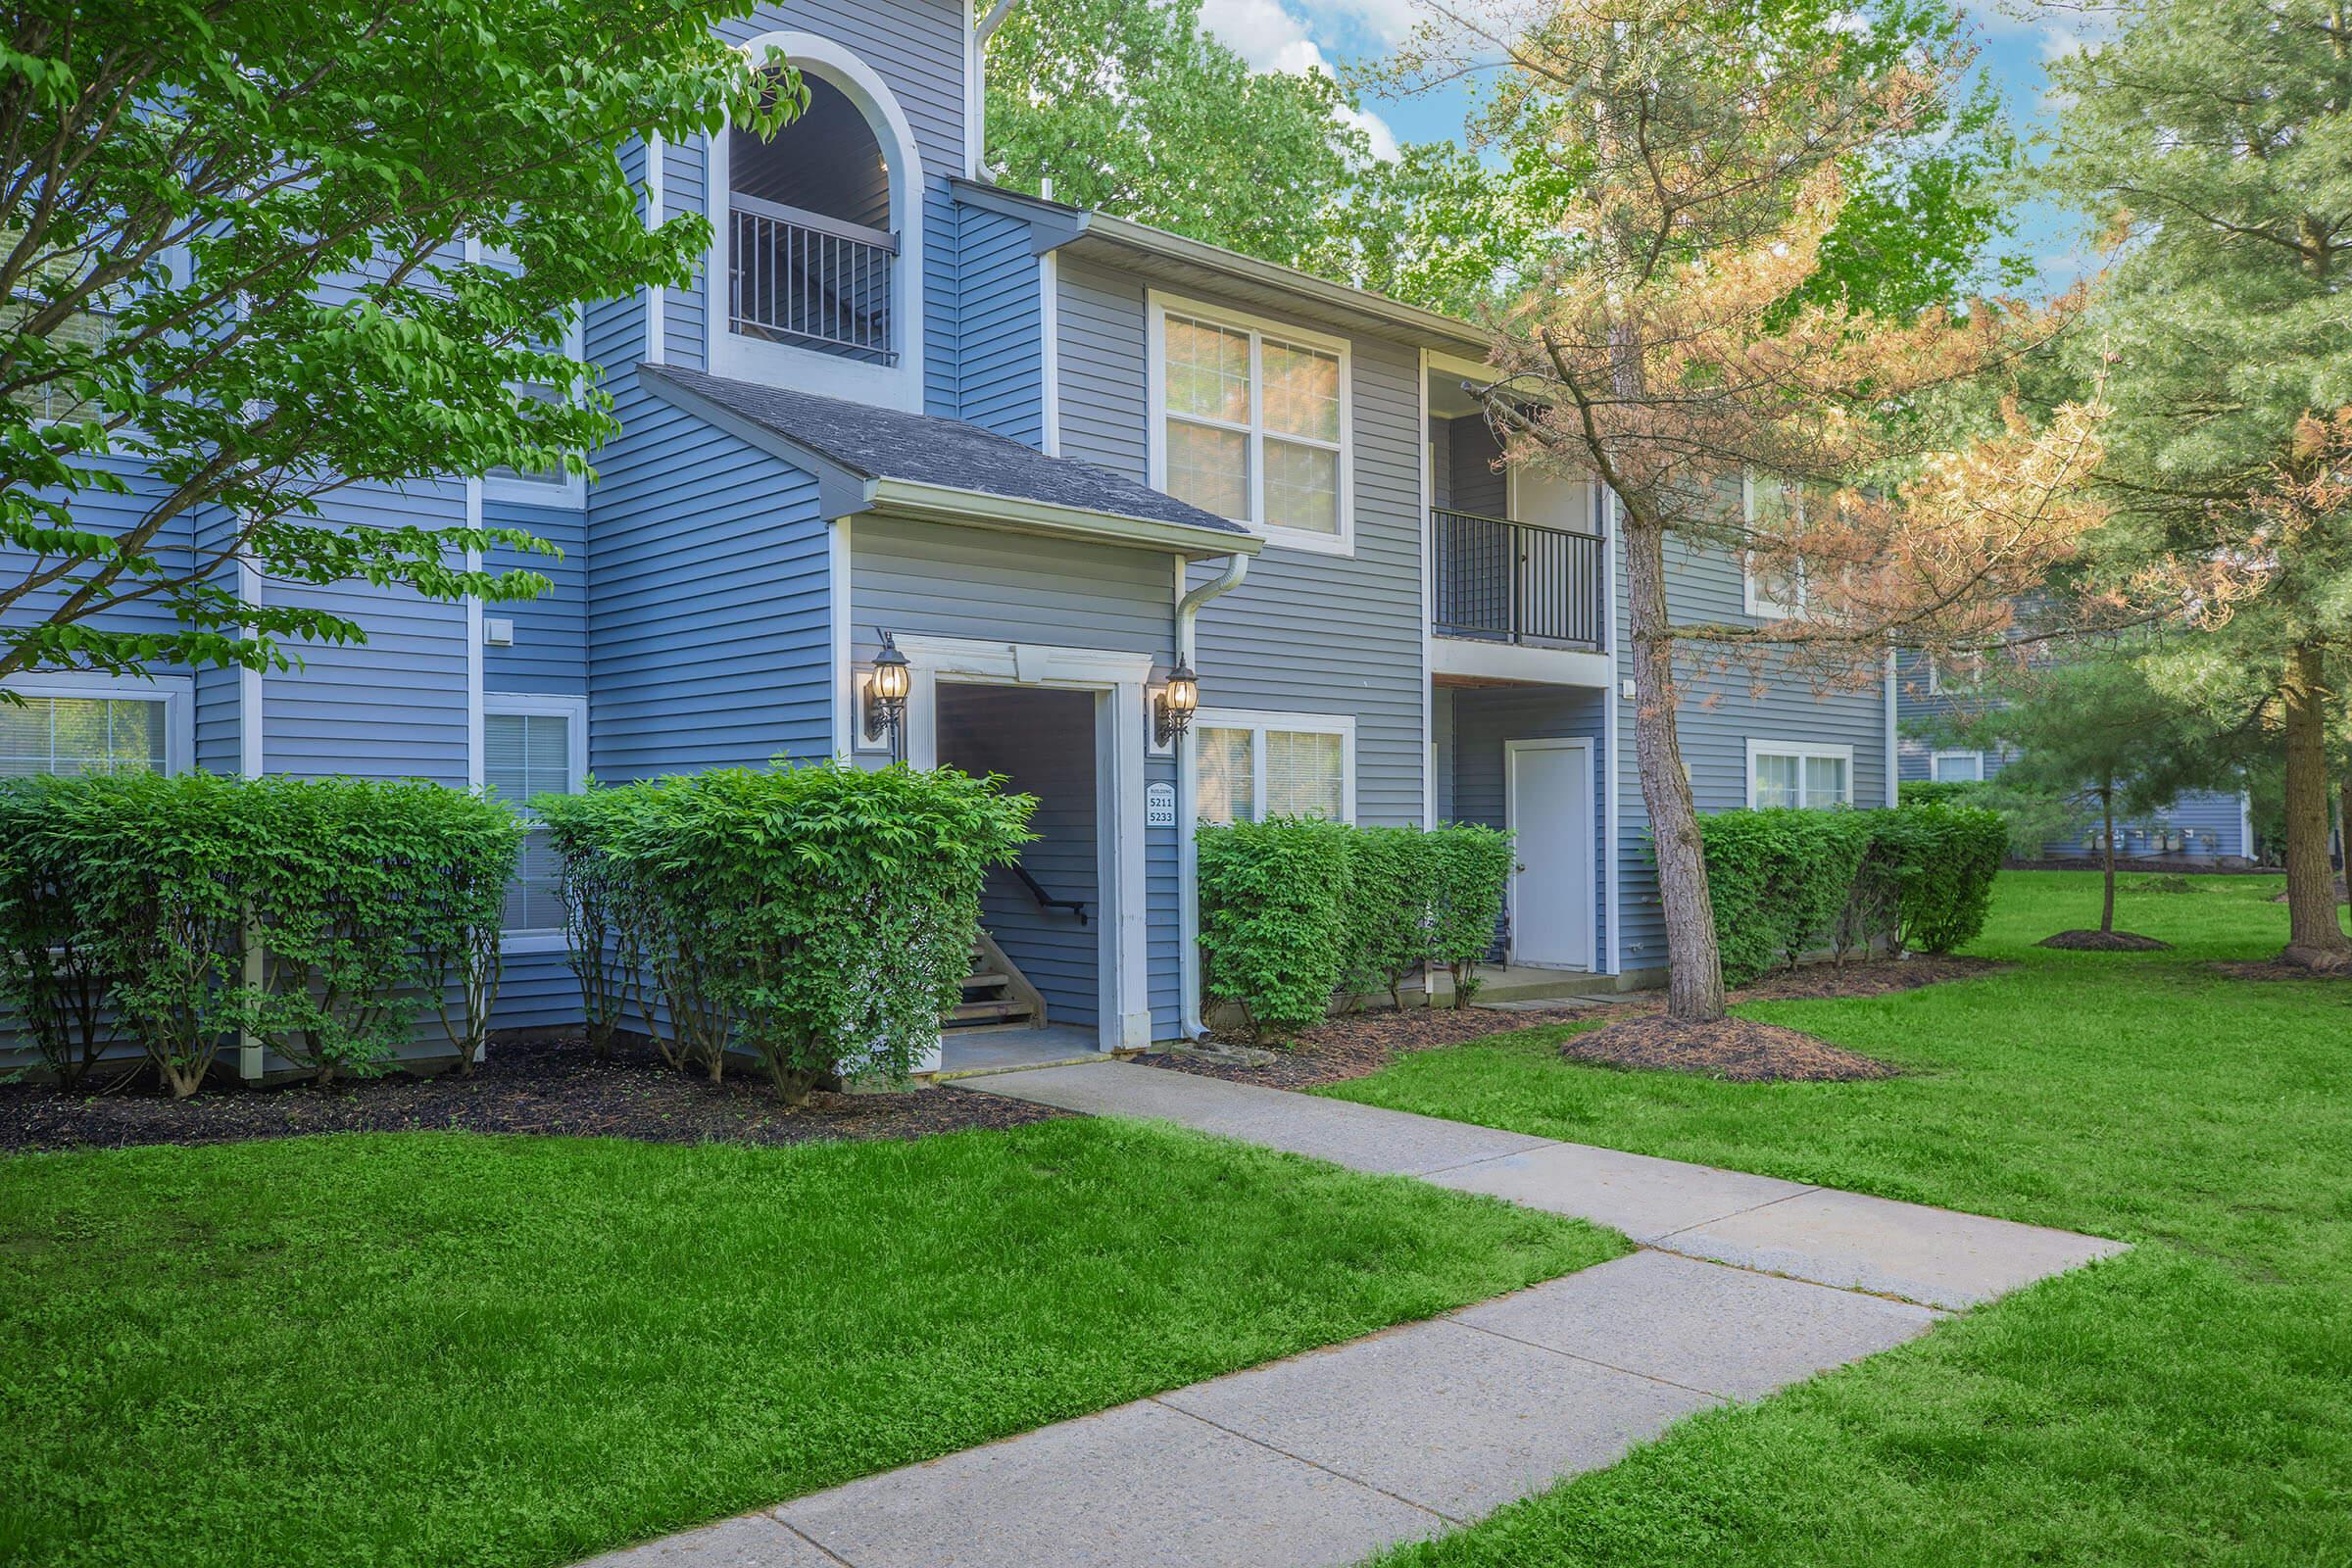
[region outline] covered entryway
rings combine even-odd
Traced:
[[[1592,744],[1584,738],[1506,741],[1506,819],[1515,839],[1516,858],[1510,893],[1510,961],[1527,966],[1590,970],[1594,967],[1594,841]]]
[[[982,941],[961,1004],[946,1021],[957,1045],[981,1032],[1047,1031],[1053,1040],[990,1039],[955,1055],[1024,1058],[1041,1049],[1059,1055],[1096,1047],[1102,1016],[1102,905],[1096,692],[956,682],[942,678],[936,689],[937,762],[978,776],[1003,775],[1008,790],[1038,798],[1031,828],[1038,836],[1015,864],[993,871],[982,894]]]

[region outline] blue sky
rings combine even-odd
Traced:
[[[1380,57],[1405,36],[1424,15],[1414,0],[1203,0],[1203,22],[1257,69],[1297,69]],[[2082,11],[2028,6],[2023,0],[1964,0],[1980,54],[1979,66],[1996,84],[2021,131],[2046,128],[2049,119],[2045,63],[2075,47],[2085,22]],[[1406,98],[1366,100],[1367,129],[1382,152],[1398,142],[1457,138],[1472,96],[1469,86]],[[2018,247],[2034,260],[2045,287],[2064,287],[2082,270],[2071,221],[2045,209],[2021,211]]]

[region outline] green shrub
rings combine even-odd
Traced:
[[[0,926],[10,945],[0,995],[27,1014],[44,1056],[69,1082],[86,1069],[105,1011],[140,1044],[174,1097],[194,1093],[228,1036],[243,1030],[319,1077],[375,1070],[429,1001],[466,1064],[480,1046],[495,994],[501,906],[515,857],[518,826],[507,808],[465,792],[427,784],[135,773],[12,781],[0,794],[8,850],[0,856]],[[24,947],[43,931],[62,940],[44,976]]]
[[[1344,832],[1349,870],[1343,987],[1352,994],[1388,991],[1394,1005],[1401,1006],[1401,983],[1429,957],[1435,860],[1429,836],[1411,827],[1369,827]]]
[[[1319,818],[1277,817],[1266,821],[1203,824],[1197,829],[1202,993],[1239,1005],[1255,1039],[1288,1036],[1322,1019],[1347,971],[1349,955],[1350,829]]]
[[[1898,804],[1902,807],[1964,803],[1985,791],[1985,782],[1975,780],[1907,780],[1898,785]]]
[[[605,849],[613,831],[614,813],[629,798],[624,792],[599,788],[591,778],[584,793],[541,795],[529,803],[559,862],[567,940],[566,961],[581,989],[585,1040],[598,1060],[610,1059],[614,1035],[632,1003],[638,1007],[650,1036],[665,1045],[647,1011],[645,973],[647,946],[641,924],[628,916],[647,907],[648,901],[627,898],[622,887],[623,867]]]
[[[542,815],[565,823],[558,838],[571,906],[598,897],[622,964],[641,955],[661,992],[675,1054],[719,1079],[727,1049],[754,1053],[786,1102],[799,1102],[819,1083],[856,1075],[902,1079],[938,1045],[941,1014],[958,999],[978,922],[978,896],[987,868],[1014,858],[1036,802],[951,769],[916,771],[900,765],[876,771],[830,764],[723,769],[597,791],[599,804],[578,809],[542,799]],[[595,894],[569,883],[581,874],[604,878]]]
[[[1981,931],[2008,834],[2000,813],[1980,808],[1932,803],[1878,810],[1740,809],[1701,817],[1701,831],[1724,977],[1729,985],[1746,984],[1776,966],[1792,965],[1808,954],[1827,953],[1838,959],[1876,945],[1943,954],[1969,942]]]
[[[1505,900],[1514,853],[1510,834],[1478,824],[1454,823],[1424,834],[1431,860],[1432,885],[1429,947],[1432,961],[1447,968],[1452,980],[1454,1007],[1467,1007],[1481,986],[1474,967],[1491,947]]]
[[[2008,844],[2009,827],[1999,812],[1978,807],[1933,803],[1879,813],[1882,839],[1900,878],[1900,942],[1910,950],[1939,954],[1951,952],[1977,938],[1988,914],[1992,887]]]
[[[54,830],[62,810],[57,792],[71,786],[62,779],[41,775],[0,781],[0,1004],[20,1016],[43,1062],[59,1083],[73,1089],[85,1081],[114,1038],[106,1006],[108,975],[100,961],[104,932],[95,923],[97,900],[83,882],[85,863]]]
[[[423,782],[268,777],[233,784],[234,808],[252,844],[269,846],[242,876],[251,938],[261,957],[258,977],[250,974],[240,1027],[326,1083],[340,1073],[372,1074],[410,1034],[420,1010],[435,1004],[464,1072],[471,1069],[495,995],[503,900],[517,856],[521,827],[511,810],[496,801]],[[452,1019],[447,987],[455,979],[463,1016]]]
[[[1733,985],[1747,984],[1774,966],[1795,963],[1807,954],[1839,944],[1856,879],[1872,841],[1875,812],[1773,808],[1725,811],[1699,819],[1725,981]]]

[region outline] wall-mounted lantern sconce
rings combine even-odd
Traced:
[[[866,741],[878,743],[888,739],[895,750],[911,684],[909,662],[896,647],[891,632],[879,630],[881,645],[866,685],[866,698],[863,714],[863,734]]]
[[[1169,747],[1188,730],[1199,705],[1199,689],[1197,676],[1189,666],[1180,662],[1171,671],[1164,686],[1154,700],[1153,714],[1154,745],[1163,749]]]

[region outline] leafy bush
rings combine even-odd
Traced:
[[[625,869],[605,850],[613,830],[613,813],[629,798],[622,792],[597,788],[592,778],[584,794],[546,794],[529,803],[559,862],[567,940],[566,961],[581,989],[585,1039],[598,1060],[610,1059],[614,1035],[633,1001],[645,1018],[647,1034],[658,1040],[646,1003],[644,931],[627,917],[649,902],[628,897],[621,885]]]
[[[1898,785],[1898,804],[1902,807],[1941,804],[1964,803],[1985,791],[1985,782],[1974,780],[1907,780]]]
[[[1203,993],[1239,1005],[1255,1039],[1292,1034],[1323,1018],[1348,969],[1349,953],[1350,831],[1346,825],[1317,818],[1276,817],[1265,821],[1201,825],[1197,831]]]
[[[1336,991],[1384,989],[1401,1005],[1401,980],[1424,963],[1445,964],[1455,975],[1456,1005],[1466,1005],[1477,985],[1471,968],[1492,943],[1511,863],[1509,835],[1482,826],[1458,825],[1428,831],[1410,827],[1359,827],[1319,819],[1277,818],[1263,823],[1201,826],[1198,835],[1204,995],[1239,1005],[1259,1040],[1293,1033],[1324,1018]]]
[[[517,824],[507,809],[464,792],[421,784],[135,773],[10,781],[0,792],[9,849],[0,856],[0,922],[10,946],[0,997],[34,1018],[34,1037],[52,1065],[85,1070],[106,1010],[138,1041],[174,1097],[195,1092],[229,1034],[242,1029],[319,1076],[374,1070],[430,999],[466,1063],[479,1048],[495,988],[500,909],[516,852]],[[65,938],[45,975],[26,945],[44,933]],[[452,1017],[444,980],[455,972],[462,1016]]]
[[[1981,932],[2008,835],[2000,813],[1980,808],[1933,803],[1877,810],[1740,809],[1701,817],[1701,831],[1725,981],[1734,985],[1748,983],[1777,965],[1793,965],[1808,954],[1826,952],[1838,958],[1879,943],[1932,953],[1949,953]]]
[[[54,829],[62,808],[56,795],[66,781],[35,775],[0,784],[0,998],[20,1015],[43,1061],[59,1083],[78,1087],[93,1070],[114,1037],[106,1009],[107,974],[100,961],[104,933],[95,923],[96,900],[82,882],[86,863]]]
[[[1423,834],[1433,863],[1429,948],[1431,961],[1446,966],[1451,975],[1455,1008],[1468,1007],[1480,986],[1474,967],[1492,945],[1504,903],[1513,860],[1512,840],[1508,833],[1478,824],[1454,823]]]
[[[1345,909],[1347,924],[1342,986],[1351,993],[1389,992],[1393,1004],[1401,1006],[1401,982],[1424,962],[1429,954],[1435,860],[1428,835],[1410,827],[1368,827],[1344,833],[1349,872]]]
[[[1977,938],[1988,914],[1992,887],[2008,844],[2009,827],[1999,812],[1971,806],[1932,803],[1873,814],[1881,818],[1880,836],[1894,863],[1899,880],[1900,943],[1910,950],[1939,954],[1951,952]]]
[[[564,862],[567,905],[576,911],[598,904],[620,969],[642,958],[660,988],[677,1056],[719,1078],[727,1049],[752,1051],[787,1102],[799,1102],[819,1083],[850,1075],[902,1078],[938,1044],[941,1013],[958,999],[978,919],[978,896],[987,868],[1014,858],[1036,803],[952,769],[869,771],[830,764],[724,769],[595,791],[596,805],[577,808],[553,796],[536,801]]]
[[[1770,808],[1725,811],[1699,819],[1725,981],[1733,985],[1746,984],[1776,965],[1795,963],[1805,955],[1837,944],[1858,874],[1871,845],[1876,812]]]
[[[428,1001],[437,1006],[463,1071],[470,1071],[494,998],[504,893],[514,869],[521,828],[510,810],[493,801],[427,783],[268,777],[234,784],[235,808],[251,843],[268,846],[241,878],[261,972],[246,989],[241,1027],[325,1083],[341,1072],[371,1074],[405,1038]],[[450,1016],[446,987],[453,975],[460,991],[463,1022]]]

